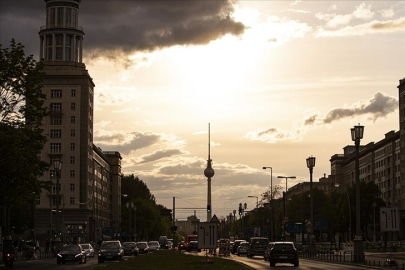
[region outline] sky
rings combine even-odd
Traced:
[[[95,84],[94,143],[104,151],[119,151],[122,156],[122,171],[125,175],[134,174],[144,181],[159,203],[171,209],[176,198],[176,218],[183,219],[195,213],[202,220],[206,220],[207,180],[203,174],[208,158],[208,128],[209,124],[212,166],[215,172],[212,182],[212,212],[219,218],[225,216],[246,202],[248,211],[254,208],[258,197],[269,188],[270,184],[285,186],[285,180],[276,176],[297,176],[287,182],[288,187],[310,180],[306,160],[310,156],[317,157],[313,175],[314,181],[330,173],[330,158],[335,154],[343,154],[344,146],[353,145],[349,129],[360,123],[366,127],[361,145],[381,141],[390,130],[399,130],[398,89],[399,80],[405,77],[405,1],[209,1],[181,1],[81,0],[78,24],[84,28],[83,60]],[[7,48],[12,38],[25,45],[26,54],[39,58],[39,29],[45,22],[45,2],[41,0],[0,0],[0,44]],[[266,170],[261,167],[273,167]]]

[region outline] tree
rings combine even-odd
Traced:
[[[44,63],[33,60],[33,55],[26,57],[24,51],[24,46],[12,40],[9,48],[0,48],[0,137],[2,141],[0,145],[0,167],[3,171],[0,175],[0,197],[4,199],[0,203],[3,207],[3,211],[9,212],[12,207],[24,207],[29,210],[33,200],[48,183],[41,182],[38,179],[50,165],[45,162],[37,159],[44,146],[46,139],[41,128],[43,118],[47,115],[48,110],[43,107],[45,96],[41,93],[44,71]],[[6,234],[9,229],[6,225]]]

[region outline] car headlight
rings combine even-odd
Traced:
[[[77,255],[74,256],[77,257],[81,256],[81,254],[77,254]]]
[[[62,255],[61,254],[57,254],[57,257],[62,258]]]

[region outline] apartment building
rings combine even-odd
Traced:
[[[41,154],[41,159],[53,165],[55,160],[60,160],[62,164],[60,174],[56,174],[55,168],[51,166],[49,173],[44,175],[40,180],[53,182],[51,190],[45,190],[37,199],[35,221],[35,235],[38,239],[47,237],[51,231],[61,232],[62,241],[95,240],[103,238],[101,229],[105,227],[118,227],[121,219],[121,155],[117,152],[105,152],[93,145],[94,97],[94,91],[95,85],[85,65],[82,61],[84,30],[78,23],[79,19],[79,5],[82,0],[45,0],[46,6],[46,24],[40,27],[39,35],[40,39],[40,56],[45,62],[45,74],[43,92],[47,97],[44,105],[50,108],[51,112],[50,116],[44,119],[42,128],[48,139]],[[59,215],[55,211],[59,207]]]

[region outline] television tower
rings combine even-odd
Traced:
[[[215,173],[212,167],[211,163],[212,161],[210,157],[210,123],[208,126],[208,153],[207,168],[204,170],[204,174],[207,178],[208,185],[207,196],[207,222],[210,222],[212,217],[211,198],[211,179],[214,175]]]

